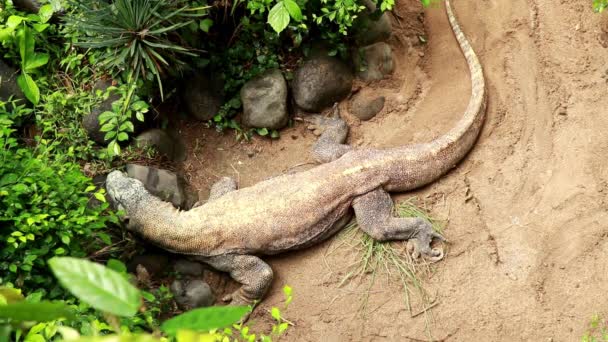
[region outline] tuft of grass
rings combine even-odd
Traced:
[[[350,269],[341,281],[340,286],[355,279],[369,278],[368,289],[361,305],[361,310],[364,310],[368,302],[370,291],[376,280],[380,274],[384,274],[389,282],[399,281],[403,290],[403,298],[406,306],[412,317],[425,313],[438,303],[433,301],[425,289],[420,277],[423,274],[427,275],[431,273],[431,268],[429,262],[414,260],[407,251],[406,243],[402,241],[388,242],[379,242],[373,239],[359,229],[358,224],[353,220],[344,230],[340,237],[343,242],[349,245],[358,252],[359,256],[356,262],[349,267]],[[427,211],[417,206],[418,200],[415,196],[396,205],[395,210],[396,215],[400,217],[418,217],[429,221],[435,231],[442,233],[446,222],[438,220],[430,216]],[[416,296],[421,300],[423,308],[420,312],[412,312],[412,296]]]

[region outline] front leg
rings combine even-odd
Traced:
[[[228,193],[237,190],[237,183],[235,179],[230,177],[223,177],[214,183],[211,188],[209,196],[208,201],[212,201],[219,198]],[[201,196],[199,192],[199,200],[194,204],[192,208],[195,208],[203,205],[205,201],[200,198]]]
[[[231,299],[231,305],[251,305],[262,299],[270,287],[273,277],[273,272],[270,266],[258,257],[250,255],[227,254],[213,257],[196,257],[196,260],[206,263],[217,270],[229,273],[232,279],[243,285],[239,289],[225,299]]]
[[[392,200],[387,192],[380,188],[358,197],[354,199],[353,204],[357,222],[363,231],[364,231],[374,239],[380,241],[403,240],[408,240],[412,242],[414,250],[412,254],[414,258],[421,256],[431,261],[440,261],[443,257],[443,249],[431,249],[431,243],[434,238],[444,241],[444,238],[433,230],[431,224],[427,221],[421,218],[399,218],[393,217],[393,204]]]
[[[320,163],[326,163],[338,159],[353,148],[345,143],[348,134],[349,128],[339,114],[339,108],[336,103],[332,116],[327,117],[318,114],[308,115],[302,119],[310,124],[309,129],[322,132],[319,138],[313,147],[312,155],[315,160]]]

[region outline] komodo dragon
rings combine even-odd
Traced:
[[[385,149],[354,149],[344,143],[349,129],[342,119],[320,116],[310,116],[309,120],[325,130],[314,146],[313,155],[322,164],[306,171],[278,176],[239,190],[234,180],[226,177],[212,186],[209,200],[204,204],[187,211],[181,211],[147,192],[141,182],[115,170],[109,174],[106,185],[109,194],[119,209],[123,209],[128,217],[127,228],[141,235],[148,240],[171,252],[188,255],[217,269],[226,272],[242,286],[229,297],[233,304],[249,304],[262,298],[270,286],[273,276],[272,268],[258,257],[308,247],[326,239],[345,226],[351,217],[351,207],[361,229],[376,240],[411,240],[416,254],[429,258],[441,259],[443,251],[429,246],[434,238],[442,240],[427,221],[419,218],[393,218],[393,203],[388,192],[401,192],[417,188],[432,182],[456,166],[474,145],[484,121],[486,104],[486,92],[482,68],[475,53],[460,28],[453,14],[450,3],[446,0],[446,10],[454,33],[469,67],[472,85],[472,93],[463,117],[450,131],[428,143]]]

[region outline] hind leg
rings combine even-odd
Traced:
[[[230,177],[223,177],[214,183],[211,187],[209,197],[207,201],[211,201],[221,197],[222,196],[237,189],[237,183],[235,179]],[[199,192],[199,200],[194,204],[192,208],[198,207],[204,204],[205,201],[201,199],[201,192]]]
[[[231,305],[251,305],[262,299],[268,290],[272,282],[273,276],[273,272],[270,266],[258,257],[250,255],[227,254],[211,257],[196,257],[196,260],[203,262],[220,271],[227,272],[230,274],[231,278],[243,285],[238,290],[225,298],[225,300],[231,300]]]
[[[412,254],[414,258],[421,256],[431,261],[437,261],[443,259],[443,251],[440,249],[431,249],[431,243],[434,238],[444,241],[444,238],[433,230],[429,222],[420,218],[401,218],[393,217],[393,202],[388,193],[382,189],[377,189],[354,199],[353,204],[357,221],[362,230],[364,231],[374,239],[379,241],[402,240],[409,240],[413,245],[414,250]]]
[[[303,120],[309,123],[309,129],[322,131],[321,135],[317,141],[313,146],[312,154],[314,159],[321,163],[327,163],[339,158],[353,148],[345,143],[349,129],[347,124],[340,118],[337,104],[334,108],[334,113],[329,117],[317,114],[311,115],[307,115]]]

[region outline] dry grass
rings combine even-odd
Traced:
[[[339,238],[341,242],[356,250],[359,257],[355,263],[351,266],[342,280],[340,286],[356,279],[368,280],[368,290],[362,302],[361,310],[365,310],[369,298],[370,290],[379,276],[385,276],[388,282],[398,282],[402,288],[404,302],[412,317],[427,313],[428,309],[436,305],[425,289],[421,278],[430,275],[432,268],[428,262],[413,259],[406,249],[406,242],[379,242],[374,240],[358,228],[358,224],[354,220],[345,229]],[[395,212],[400,217],[419,217],[428,220],[436,231],[441,233],[445,222],[434,219],[423,209],[417,206],[417,198],[411,198],[396,205]],[[414,313],[412,307],[412,296],[418,297],[416,302],[422,302],[422,309]]]

